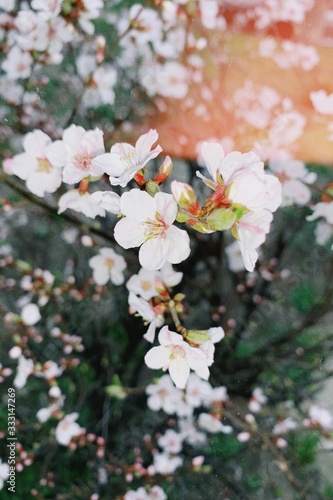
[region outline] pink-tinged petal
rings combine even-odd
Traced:
[[[185,345],[183,344],[189,345],[184,342],[184,341],[181,335],[175,332],[169,330],[167,326],[164,326],[160,331],[158,336],[159,344],[167,346],[172,344],[177,345]]]
[[[201,154],[203,158],[207,168],[214,182],[217,180],[216,175],[218,171],[222,161],[224,158],[224,151],[222,145],[218,143],[203,142],[201,149]]]
[[[262,179],[265,177],[264,168],[264,164],[256,154],[252,152],[246,153],[241,153],[237,151],[232,152],[227,154],[221,165],[219,170],[224,180],[227,184],[231,180],[232,176],[247,173],[255,174]]]
[[[60,168],[64,166],[66,162],[67,151],[68,151],[67,147],[64,141],[60,140],[54,142],[48,146],[45,152],[46,156],[50,163],[56,167]]]
[[[116,153],[106,153],[101,155],[97,156],[92,160],[92,164],[97,167],[110,176],[120,176],[125,172],[126,168],[126,164],[122,161],[120,156]]]
[[[114,230],[114,235],[115,239],[119,245],[126,249],[140,246],[145,240],[145,233],[143,225],[138,224],[138,222],[129,218],[124,218],[117,223]]]
[[[144,358],[144,360],[147,366],[152,369],[162,369],[166,370],[169,366],[170,354],[170,349],[163,346],[157,346],[159,347],[154,347],[148,351]]]
[[[29,133],[24,137],[23,144],[25,151],[35,156],[35,157],[39,157],[43,158],[45,154],[45,149],[47,145],[51,143],[51,140],[49,136],[40,130],[36,130]]]
[[[135,147],[136,150],[138,154],[138,156],[141,160],[148,152],[150,152],[151,148],[153,145],[158,139],[158,134],[156,130],[155,129],[151,129],[146,133],[141,135],[136,142]]]
[[[86,171],[76,168],[74,168],[70,165],[66,165],[63,170],[63,182],[67,183],[68,184],[76,184],[89,175]]]
[[[121,207],[121,212],[125,215],[136,221],[140,222],[144,222],[148,220],[155,220],[156,209],[155,206],[154,198],[150,196],[147,192],[141,191],[138,189],[133,189],[130,191],[124,193],[121,197],[120,205]]]
[[[87,131],[82,138],[82,145],[86,151],[90,153],[95,156],[103,154],[105,150],[104,146],[103,135],[103,131],[97,128],[93,130]]]
[[[172,195],[160,192],[158,192],[154,198],[156,208],[156,212],[161,216],[163,220],[167,225],[171,225],[174,221],[177,215],[178,209],[177,203],[175,201]]]
[[[144,339],[151,343],[153,343],[155,338],[156,326],[156,322],[154,321],[152,322],[151,322],[146,333],[143,336]]]
[[[272,175],[266,175],[265,174],[267,202],[266,200],[265,208],[273,212],[281,205],[282,199],[282,188],[281,183],[278,178]]]
[[[269,232],[270,224],[273,218],[272,212],[265,210],[256,212],[251,212],[244,215],[237,225],[238,235],[240,242],[245,246],[252,248],[257,248],[265,241],[266,235]]]
[[[190,373],[190,369],[184,357],[179,356],[175,356],[171,361],[169,365],[169,373],[171,378],[175,384],[178,389],[184,389]]]
[[[35,157],[27,153],[16,154],[13,158],[11,166],[12,168],[12,173],[18,177],[23,180],[27,180],[28,178],[34,170],[34,169],[38,167],[38,163]]]
[[[162,149],[158,144],[151,152],[151,148],[158,138],[158,134],[156,130],[151,130],[145,134],[141,135],[137,141],[135,147],[138,157],[139,162],[142,168],[148,161],[158,156]]]
[[[184,230],[182,230],[174,226],[170,226],[167,230],[166,233],[168,245],[167,252],[165,255],[166,260],[173,264],[177,264],[185,260],[189,255],[191,250],[190,247],[190,239],[188,233]]]
[[[75,150],[77,146],[86,132],[84,128],[73,124],[66,129],[65,128],[62,139],[71,149]]]

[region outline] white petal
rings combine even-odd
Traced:
[[[29,133],[24,137],[23,144],[25,151],[35,156],[35,157],[39,157],[43,158],[45,155],[45,149],[47,145],[51,143],[51,140],[49,136],[40,130],[36,130]]]
[[[163,265],[165,261],[165,250],[164,248],[167,243],[165,239],[158,237],[152,238],[143,243],[140,249],[139,254],[139,261],[142,267],[149,270],[159,270]]]
[[[120,176],[126,169],[126,164],[122,161],[120,156],[116,153],[106,153],[101,155],[97,156],[93,159],[92,164],[95,165],[110,176]]]
[[[190,252],[190,239],[188,233],[184,230],[182,230],[174,226],[170,226],[166,232],[167,237],[167,241],[169,245],[167,249],[167,253],[165,256],[166,260],[167,260],[173,264],[177,264],[185,260],[189,256]]]
[[[49,145],[46,150],[46,155],[51,164],[59,168],[64,166],[66,162],[67,151],[67,147],[64,141],[60,140],[58,140]]]
[[[155,338],[156,327],[156,323],[154,320],[149,326],[147,331],[143,336],[148,342],[153,343]]]
[[[14,156],[11,165],[12,173],[18,177],[23,180],[27,180],[32,171],[39,166],[35,157],[27,153],[22,153]]]
[[[120,205],[121,207],[121,212],[132,219],[140,222],[149,220],[147,219],[155,220],[156,209],[155,206],[154,198],[150,196],[147,192],[141,191],[138,189],[133,189],[130,191],[124,193],[121,197]]]
[[[114,235],[115,239],[119,245],[126,249],[136,247],[141,245],[145,240],[145,233],[144,228],[141,224],[136,221],[129,218],[124,218],[117,223],[114,230]]]
[[[177,356],[170,361],[169,369],[169,373],[171,378],[175,384],[178,389],[184,389],[190,373],[190,369],[184,357]]]
[[[170,355],[170,350],[163,346],[157,346],[159,347],[154,347],[148,351],[144,358],[144,360],[147,366],[152,369],[158,369],[162,368],[166,369],[168,367]]]
[[[68,128],[64,130],[63,137],[62,137],[65,142],[70,148],[75,150],[82,137],[83,137],[85,133],[85,129],[83,127],[72,124]]]
[[[204,160],[208,170],[213,180],[216,181],[216,175],[219,168],[224,157],[224,151],[222,145],[218,143],[203,142],[201,149],[201,154]]]
[[[171,194],[161,193],[163,192],[158,192],[154,198],[156,208],[156,212],[158,212],[161,216],[167,225],[171,225],[174,221],[176,217],[178,211],[178,207],[176,202]]]

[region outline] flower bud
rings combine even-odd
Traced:
[[[153,180],[158,184],[161,184],[167,180],[170,176],[172,172],[173,168],[172,159],[168,156],[167,155],[159,169],[158,173]]]
[[[221,231],[229,229],[233,226],[237,219],[237,215],[232,208],[225,208],[221,207],[212,211],[206,219],[206,221],[211,228],[215,230],[219,230]]]
[[[198,203],[196,194],[193,189],[189,184],[177,181],[172,181],[171,186],[171,190],[174,197],[177,203],[180,208],[184,209],[193,215],[198,215],[200,211],[200,207]]]
[[[210,336],[207,330],[186,330],[185,334],[184,335],[184,340],[188,341],[189,343],[199,345],[210,340]]]

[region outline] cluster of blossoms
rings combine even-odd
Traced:
[[[30,92],[31,85],[48,84],[43,69],[49,65],[59,65],[64,61],[65,47],[75,51],[82,45],[81,54],[73,57],[75,69],[67,78],[80,93],[78,107],[85,112],[90,108],[116,104],[116,87],[120,74],[126,73],[131,84],[136,81],[149,97],[185,99],[186,107],[194,104],[188,94],[192,82],[202,82],[203,54],[207,43],[196,23],[199,18],[204,30],[225,31],[228,22],[219,0],[177,1],[155,2],[154,8],[134,4],[125,14],[121,9],[105,16],[105,23],[115,28],[121,56],[112,56],[103,35],[91,40],[95,28],[92,21],[98,18],[104,5],[102,0],[76,2],[63,0],[20,2],[18,12],[14,1],[0,1],[0,40],[7,56],[1,66],[0,95],[23,111],[21,123],[32,130],[23,137],[23,152],[5,160],[4,173],[19,177],[33,195],[53,200],[60,215],[69,209],[92,219],[111,216],[106,225],[113,224],[112,239],[121,247],[120,254],[104,244],[88,261],[95,287],[93,298],[97,302],[110,280],[113,286],[127,286],[130,313],[141,317],[146,328],[143,338],[151,344],[144,357],[145,366],[164,372],[157,382],[146,387],[147,407],[154,412],[163,411],[171,418],[164,433],[147,439],[153,462],[145,468],[137,463],[133,473],[148,477],[147,486],[125,492],[124,500],[164,500],[166,495],[162,488],[149,481],[155,476],[172,474],[183,465],[186,445],[197,448],[208,442],[207,434],[232,434],[236,427],[225,411],[229,400],[225,386],[214,387],[208,382],[216,345],[229,333],[219,326],[198,330],[184,328],[186,318],[185,294],[172,292],[182,281],[183,273],[173,269],[191,256],[192,230],[207,235],[228,230],[233,241],[226,249],[230,270],[244,274],[246,286],[256,282],[255,268],[260,248],[269,233],[274,213],[279,206],[304,205],[313,209],[308,221],[321,218],[315,233],[318,244],[330,243],[333,233],[333,204],[330,189],[320,202],[312,204],[309,186],[316,181],[316,174],[307,170],[303,162],[292,159],[285,149],[302,135],[307,120],[294,107],[294,103],[267,85],[258,88],[250,79],[235,91],[226,109],[260,132],[268,127],[267,141],[257,141],[254,152],[232,151],[233,138],[198,144],[200,170],[193,185],[177,180],[169,181],[173,164],[168,156],[159,163],[161,148],[155,128],[143,133],[134,144],[118,141],[107,150],[112,125],[105,131],[97,127],[91,130],[72,124],[61,130],[43,115],[42,97],[36,98]],[[104,457],[104,441],[81,427],[79,412],[71,410],[59,380],[66,371],[81,364],[74,354],[84,351],[82,336],[67,333],[60,328],[61,317],[44,318],[44,308],[54,301],[66,301],[61,295],[66,288],[78,302],[84,294],[71,288],[71,280],[62,288],[55,285],[56,278],[50,271],[38,268],[33,270],[26,266],[18,287],[25,293],[15,304],[20,314],[6,313],[5,321],[15,343],[9,352],[10,359],[17,364],[12,384],[19,391],[32,381],[47,385],[48,392],[35,415],[38,425],[49,423],[54,441],[70,450],[94,442],[97,446],[96,457]],[[277,21],[302,23],[314,1],[273,0],[245,10],[233,19],[235,25],[244,26],[249,22],[262,29]],[[300,67],[308,71],[318,63],[318,55],[313,47],[288,41],[281,44],[281,51],[269,37],[260,44],[260,56],[273,58],[280,67]],[[268,400],[260,387],[253,390],[238,441],[244,443],[257,434],[258,425],[253,414],[259,414]],[[320,431],[324,447],[332,449],[332,415],[312,406],[303,426]],[[46,324],[47,334],[62,355],[56,360],[38,360],[31,345],[40,345],[44,338],[38,322]],[[270,438],[280,449],[288,445],[284,436],[300,425],[288,415],[275,423]],[[314,107],[320,115],[332,115],[332,95],[320,90],[309,94]],[[139,271],[128,278],[133,260],[123,250],[138,249]],[[212,90],[203,86],[201,94],[203,100],[212,101]],[[0,383],[14,371],[0,365]],[[9,469],[0,462],[0,490]],[[274,279],[268,265],[260,274],[267,281]],[[207,120],[205,104],[196,107],[196,114]],[[30,465],[32,458],[23,451],[20,455],[23,465]],[[87,235],[81,244],[95,248],[95,242]],[[204,456],[193,459],[193,468],[202,466]],[[70,243],[74,235],[66,233],[63,239]],[[105,469],[101,468],[99,482],[103,484]],[[272,158],[266,172],[263,161]],[[163,100],[157,100],[157,106],[163,110]],[[189,18],[197,28],[191,31]]]
[[[173,272],[171,264],[177,264],[187,259],[190,253],[190,239],[187,231],[176,226],[175,221],[187,224],[198,232],[209,233],[231,229],[232,234],[238,241],[246,269],[252,272],[258,257],[257,249],[264,241],[272,220],[272,214],[281,202],[281,185],[277,178],[265,173],[263,164],[255,154],[234,152],[225,155],[220,143],[202,143],[201,154],[212,179],[196,173],[213,192],[200,207],[194,189],[187,184],[177,181],[171,183],[172,194],[161,192],[160,187],[170,176],[172,169],[171,159],[167,156],[153,179],[146,179],[147,163],[158,156],[162,149],[157,145],[158,133],[153,129],[141,135],[134,146],[126,143],[116,143],[106,154],[103,141],[103,132],[99,129],[88,131],[79,126],[72,125],[63,132],[61,140],[52,141],[43,131],[37,130],[26,135],[24,139],[25,152],[14,156],[9,165],[11,172],[26,181],[26,187],[38,196],[55,192],[61,183],[80,186],[69,190],[59,198],[59,213],[71,208],[93,218],[98,215],[103,217],[108,212],[122,217],[114,227],[114,239],[124,249],[139,247],[139,259],[142,269],[137,276],[128,281],[127,287],[130,292],[129,303],[133,311],[139,313],[150,326],[144,337],[150,342],[154,341],[156,328],[162,326],[166,312],[177,314],[182,311],[179,298],[171,299],[167,288],[179,284],[182,274]],[[168,370],[177,387],[184,388],[191,369],[206,380],[209,376],[209,366],[213,363],[214,344],[225,336],[221,327],[198,332],[185,329],[177,323],[178,334],[165,327],[159,333],[159,347],[155,347],[146,354],[145,361],[150,368]],[[89,264],[92,268],[95,282],[104,286],[110,279],[117,286],[124,282],[125,259],[111,248],[101,248],[100,253],[90,259]],[[91,184],[100,180],[104,176],[108,176],[111,186],[127,187],[130,182],[135,181],[139,188],[130,189],[120,196],[112,190],[89,192]]]

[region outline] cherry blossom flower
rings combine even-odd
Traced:
[[[195,446],[199,446],[205,444],[207,440],[207,437],[205,433],[198,431],[197,427],[194,425],[194,421],[192,415],[187,418],[181,419],[179,422],[179,426],[180,432],[184,440],[191,445]]]
[[[164,450],[162,451],[173,454],[178,454],[182,449],[182,443],[183,439],[182,435],[178,433],[171,429],[168,429],[164,434],[157,439],[157,441],[158,445]]]
[[[158,64],[152,61],[150,61],[141,67],[140,71],[141,77],[141,82],[147,91],[148,95],[153,96],[157,94],[167,98],[183,99],[187,95],[189,88],[189,78],[190,80],[189,70],[183,65],[175,61],[168,61],[163,64]]]
[[[9,469],[9,465],[6,463],[2,463],[2,461],[0,458],[0,490],[3,488],[4,484],[4,482],[8,479]]]
[[[158,295],[156,288],[157,271],[154,271],[143,268],[141,268],[138,273],[139,274],[132,275],[126,284],[127,289],[134,294],[140,296],[147,301],[153,297]]]
[[[63,373],[64,369],[63,367],[59,367],[54,361],[50,360],[47,360],[42,366],[40,371],[36,371],[35,375],[38,377],[44,378],[48,380],[51,380],[55,378],[60,376]]]
[[[14,80],[26,78],[30,76],[32,69],[33,59],[28,52],[24,52],[18,47],[14,45],[8,53],[6,58],[1,65],[1,68],[6,72],[7,76],[10,80]]]
[[[176,469],[182,465],[183,461],[182,457],[176,456],[171,456],[167,453],[155,453],[153,457],[154,466],[154,470],[156,474],[167,474],[165,475],[173,474]]]
[[[307,204],[311,198],[311,190],[303,183],[311,184],[316,180],[317,176],[315,173],[307,171],[303,161],[290,159],[288,160],[271,160],[269,163],[269,168],[279,179],[282,185],[282,206],[292,205],[294,203],[301,205]]]
[[[309,425],[309,423],[312,425],[319,425],[323,430],[329,431],[333,430],[333,416],[327,408],[323,408],[317,405],[311,405],[309,409],[310,422],[306,420],[304,425]]]
[[[271,212],[267,210],[263,210],[260,212],[250,212],[244,215],[240,221],[236,224],[238,241],[246,269],[251,272],[254,269],[258,256],[257,248],[264,243],[267,233],[269,232],[270,226],[273,216]]]
[[[152,369],[158,369],[169,370],[170,376],[177,388],[184,389],[190,373],[190,369],[194,370],[197,375],[203,379],[207,380],[209,376],[209,370],[207,364],[207,360],[204,352],[199,349],[192,347],[183,340],[182,336],[169,330],[166,325],[160,330],[158,338],[161,345],[153,348],[148,351],[145,357],[145,362],[148,367]]]
[[[96,216],[100,216],[104,217],[106,214],[105,208],[103,208],[102,204],[97,197],[86,192],[85,193],[81,192],[77,189],[73,189],[68,191],[59,198],[58,203],[58,214],[62,213],[68,208],[84,214],[86,217],[95,218]]]
[[[101,66],[96,68],[91,76],[90,85],[86,90],[83,97],[83,105],[87,107],[96,107],[102,104],[106,104],[113,105],[115,98],[115,94],[114,87],[116,83],[117,79],[117,72],[113,67],[109,66]]]
[[[153,343],[155,338],[156,328],[162,326],[164,323],[164,315],[157,310],[157,312],[154,308],[150,303],[142,298],[136,296],[134,293],[130,292],[128,301],[131,309],[134,313],[138,313],[144,320],[146,324],[149,324],[148,330],[143,336],[147,341]]]
[[[145,134],[141,135],[136,142],[135,147],[127,143],[117,143],[112,146],[110,153],[99,155],[94,159],[93,163],[97,168],[101,169],[109,175],[111,185],[119,185],[124,188],[134,176],[140,170],[152,159],[158,156],[162,149],[159,145],[152,149],[153,144],[157,141],[158,137],[156,130],[150,130]]]
[[[51,141],[50,137],[39,129],[26,134],[23,141],[23,145],[25,152],[14,156],[11,163],[12,173],[22,179],[26,181],[26,186],[31,192],[42,198],[46,192],[52,193],[56,191],[61,184],[61,171],[52,164],[49,156]]]
[[[58,424],[56,428],[55,433],[56,439],[59,444],[66,446],[69,444],[73,437],[78,436],[84,432],[84,428],[83,430],[76,421],[79,416],[78,412],[73,412],[73,413],[66,415]]]
[[[96,283],[100,285],[105,285],[110,279],[113,284],[117,285],[121,285],[124,281],[124,277],[123,272],[126,268],[126,263],[124,258],[120,255],[116,253],[113,249],[109,248],[102,248],[99,250],[99,254],[94,256],[89,259],[89,265],[93,270],[93,278]]]
[[[324,217],[329,224],[333,225],[333,201],[331,202],[320,202],[312,206],[311,209],[314,210],[312,214],[306,217],[307,221],[312,221],[320,217]]]
[[[273,428],[272,432],[274,435],[278,435],[287,433],[291,430],[295,430],[298,426],[297,422],[294,421],[290,416],[285,419],[277,422]]]
[[[39,10],[45,14],[45,17],[48,19],[58,16],[60,14],[63,1],[64,0],[32,0],[31,5],[31,7],[35,10]]]
[[[21,319],[24,324],[30,326],[34,325],[41,319],[41,315],[38,306],[35,304],[29,303],[31,304],[27,304],[22,308],[21,315]]]
[[[211,385],[208,382],[201,379],[194,373],[190,373],[186,386],[186,401],[191,407],[195,408],[199,407],[203,405],[210,400],[212,389]]]
[[[160,290],[164,285],[169,288],[178,285],[183,277],[183,273],[175,272],[169,262],[165,262],[160,271],[153,271],[143,268],[141,268],[137,274],[131,276],[126,285],[127,289],[137,295],[140,295],[143,299],[148,300],[155,296],[159,295],[158,287]]]
[[[49,148],[49,156],[53,164],[58,167],[63,167],[63,182],[70,184],[74,184],[79,182],[86,177],[100,177],[105,172],[95,164],[93,159],[104,152],[103,131],[98,129],[86,131],[83,127],[72,124],[71,126],[64,130],[62,140],[55,141]]]
[[[124,496],[124,500],[149,500],[149,496],[145,489],[146,488],[141,487],[137,490],[130,490],[126,492]]]
[[[268,232],[272,218],[272,213],[277,209],[281,202],[281,184],[277,178],[264,172],[264,164],[254,152],[243,154],[236,151],[225,155],[222,147],[219,143],[211,143],[203,142],[201,149],[201,154],[213,180],[206,178],[200,172],[196,173],[206,184],[215,191],[209,199],[211,206],[207,221],[213,228],[221,230],[231,228],[233,229],[233,234],[238,241],[246,269],[252,271],[258,257],[257,248],[263,243]]]
[[[34,369],[34,364],[32,359],[28,359],[26,358],[22,355],[23,356],[20,356],[18,360],[17,373],[14,379],[13,383],[16,388],[19,389],[23,388],[25,386],[27,379]]]
[[[316,111],[321,114],[326,115],[333,115],[333,93],[329,94],[324,90],[317,90],[319,91],[314,91],[310,92],[310,98],[313,105]]]
[[[249,402],[248,407],[250,411],[256,413],[260,411],[263,404],[267,403],[268,399],[267,398],[264,394],[262,388],[258,387],[253,390],[252,395]]]
[[[146,393],[148,397],[147,402],[147,406],[153,411],[157,411],[162,410],[166,413],[170,415],[177,412],[176,411],[181,401],[182,397],[182,391],[176,388],[172,382],[169,375],[166,374],[159,378],[156,384],[149,384],[146,388]]]
[[[228,434],[232,433],[233,429],[232,427],[227,425],[223,425],[221,421],[211,415],[207,413],[202,413],[199,415],[198,422],[198,426],[203,429],[211,433],[215,433],[222,432],[226,434]]]
[[[121,211],[126,217],[121,220],[116,224],[114,234],[116,241],[125,249],[141,246],[139,253],[139,260],[142,267],[151,270],[157,270],[161,268],[166,261],[175,264],[181,262],[187,258],[190,252],[189,236],[186,231],[180,229],[172,225],[176,217],[178,208],[174,200],[172,195],[160,192],[153,197],[146,192],[140,191],[137,188],[123,194],[121,198]]]

